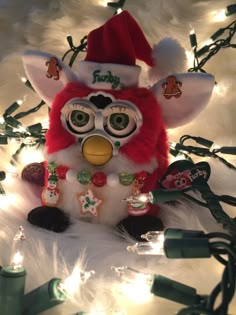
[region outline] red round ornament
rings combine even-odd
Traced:
[[[104,186],[105,185],[107,181],[107,177],[106,174],[105,174],[102,172],[95,172],[93,176],[92,177],[92,182],[95,186],[100,187]]]

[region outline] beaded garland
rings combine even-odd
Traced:
[[[66,180],[71,183],[79,182],[80,184],[88,186],[83,193],[76,195],[81,204],[81,208],[80,211],[81,215],[85,215],[90,214],[96,217],[99,215],[99,206],[103,203],[103,199],[97,198],[92,189],[92,186],[99,187],[103,187],[106,185],[113,187],[117,186],[119,183],[124,186],[128,186],[132,185],[132,194],[136,195],[140,193],[148,174],[147,172],[143,171],[133,174],[126,172],[122,172],[118,174],[112,173],[107,175],[101,171],[97,171],[93,174],[88,170],[84,169],[78,172],[65,166],[59,166],[53,161],[48,163],[47,167],[48,173],[48,186],[50,183],[50,179],[53,175],[54,180],[55,179],[53,183],[59,180]],[[141,203],[137,205],[128,204],[128,213],[132,215],[140,215],[146,213],[149,209],[149,205]],[[42,194],[42,199],[45,203],[43,204],[52,203],[51,196],[49,199],[48,194],[49,186],[44,189],[47,193],[46,201]],[[61,196],[61,192],[58,190],[58,195]],[[55,187],[52,188],[55,190]]]
[[[108,175],[101,171],[97,171],[93,174],[88,170],[85,169],[78,172],[74,170],[64,166],[57,166],[56,173],[59,179],[65,179],[69,181],[69,182],[73,182],[78,181],[80,184],[85,185],[92,184],[97,187],[102,187],[106,185],[106,184],[111,187],[115,187],[119,183],[122,185],[127,186],[131,185],[135,182],[138,182],[139,186],[143,185],[148,175],[148,172],[143,171],[133,174],[126,172],[121,172],[120,174],[116,174],[112,173]]]

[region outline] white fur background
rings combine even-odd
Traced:
[[[124,242],[112,229],[81,222],[77,222],[65,233],[57,234],[35,228],[26,222],[26,214],[34,207],[40,204],[40,192],[38,188],[22,182],[19,176],[8,179],[3,184],[8,196],[0,204],[0,265],[6,265],[9,261],[13,237],[20,225],[24,226],[27,236],[24,247],[24,264],[27,271],[26,292],[55,277],[66,277],[76,264],[88,270],[94,269],[96,273],[81,289],[73,301],[69,301],[45,313],[68,315],[80,311],[101,315],[114,315],[117,310],[123,315],[166,314],[173,314],[183,306],[152,296],[145,297],[141,287],[133,297],[134,289],[130,288],[128,292],[117,280],[110,267],[115,266],[126,265],[147,273],[164,275],[194,287],[202,294],[209,294],[214,286],[220,280],[222,270],[220,265],[212,259],[192,260],[169,260],[165,258],[136,256],[126,251],[126,247],[131,241]],[[23,85],[20,79],[24,74],[21,58],[22,52],[27,49],[36,49],[56,54],[61,57],[68,48],[66,36],[72,34],[75,45],[91,30],[101,25],[111,17],[114,11],[102,5],[108,1],[94,0],[69,0],[65,1],[31,0],[0,0],[0,114],[17,99],[25,99],[21,110],[26,110],[36,105],[40,101],[37,96]],[[186,50],[190,51],[189,37],[190,25],[195,29],[200,47],[217,30],[233,21],[236,15],[228,18],[221,23],[214,20],[217,10],[223,9],[232,2],[221,0],[202,1],[194,0],[127,0],[125,7],[139,22],[152,46],[165,36],[171,36],[179,40]],[[219,90],[215,92],[207,108],[193,123],[169,132],[170,141],[177,142],[180,136],[186,134],[208,138],[221,146],[236,145],[235,134],[235,76],[236,62],[234,49],[226,48],[221,51],[209,61],[204,69],[215,75]],[[220,229],[207,210],[184,201],[175,206],[162,205],[162,217],[167,227],[180,227],[190,229],[203,229],[207,231],[215,231]],[[235,195],[236,184],[234,171],[228,169],[217,161],[210,160],[212,171],[210,185],[213,191],[219,194],[228,194]],[[42,160],[42,152],[25,150],[20,158],[20,162],[16,170],[19,175],[23,166],[30,162]],[[0,146],[0,170],[9,170],[10,154],[17,148],[13,145]],[[47,120],[47,109],[43,108],[38,112],[22,120],[23,124],[27,125]],[[236,315],[236,303],[235,298],[228,313]],[[233,208],[223,207],[233,218],[236,212]],[[147,84],[146,68],[143,64],[143,84]],[[236,163],[230,155],[229,160]]]

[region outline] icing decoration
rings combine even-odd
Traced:
[[[81,209],[80,211],[82,215],[89,214],[87,213],[91,214],[96,217],[98,216],[98,209],[99,205],[101,205],[103,201],[94,196],[94,195],[91,189],[88,189],[88,190],[78,195],[78,198],[81,204]]]
[[[62,69],[61,65],[60,67],[59,64],[59,63],[56,57],[51,57],[50,60],[45,63],[48,68],[47,72],[46,73],[46,77],[51,79],[52,77],[55,80],[59,80],[60,76],[59,78],[59,73]]]
[[[168,78],[167,76],[166,83],[165,81],[162,85],[163,90],[164,88],[163,94],[166,99],[170,99],[172,97],[178,98],[181,96],[182,92],[180,89],[181,85],[182,87],[182,82],[177,81],[176,77],[174,76],[169,76]]]
[[[211,172],[209,164],[206,162],[202,162],[194,164],[193,162],[186,160],[179,160],[181,161],[176,161],[169,166],[165,174],[160,182],[161,187],[169,189],[171,188],[180,189],[202,185],[206,186]]]

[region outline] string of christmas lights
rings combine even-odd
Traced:
[[[232,155],[236,155],[236,147],[228,146],[218,147],[220,146],[215,145],[213,141],[200,137],[193,136],[189,135],[184,135],[180,138],[179,143],[171,143],[170,146],[170,154],[176,157],[176,156],[180,155],[187,159],[191,160],[191,158],[188,154],[193,154],[197,156],[204,157],[208,157],[216,159],[222,163],[227,167],[231,169],[236,170],[236,167],[231,163],[222,157],[218,155],[218,153]],[[185,145],[184,143],[188,140],[190,140],[197,143],[201,145],[202,146]]]
[[[38,123],[24,128],[19,120],[31,114],[35,113],[42,108],[46,104],[43,100],[37,105],[29,110],[20,112],[13,116],[11,115],[18,109],[19,109],[23,102],[22,100],[18,100],[9,106],[0,118],[0,145],[6,145],[13,141],[20,144],[19,149],[14,153],[12,157],[13,161],[17,160],[18,156],[25,146],[40,146],[45,144],[45,136],[47,129],[42,124]],[[68,62],[68,64],[71,68],[78,55],[81,52],[86,52],[87,44],[87,36],[85,36],[81,39],[79,47],[74,45],[72,36],[68,35],[67,39],[70,49],[66,52],[62,58],[62,62],[66,58],[69,53],[73,53]],[[125,0],[121,0],[116,2],[107,2],[107,6],[116,9],[114,14],[117,14],[121,12],[123,7],[125,4]],[[29,80],[23,77],[22,76],[21,80],[29,89],[34,90]]]
[[[79,267],[75,267],[71,274],[66,279],[54,278],[37,288],[25,294],[26,271],[23,266],[23,248],[22,243],[26,238],[24,233],[24,229],[21,225],[14,238],[13,255],[8,266],[0,268],[0,305],[1,313],[5,315],[37,315],[58,305],[61,304],[69,298],[72,298],[82,285],[84,285],[95,272],[93,270],[89,271],[82,271]],[[80,312],[73,315],[81,315],[86,313]]]
[[[23,101],[19,100],[10,105],[5,112],[0,118],[0,145],[8,145],[12,140],[21,144],[20,148],[15,153],[12,157],[17,159],[18,155],[25,146],[30,145],[44,145],[45,141],[45,134],[47,130],[41,124],[37,124],[23,128],[21,122],[18,120],[38,111],[46,104],[43,100],[36,106],[30,110],[18,113],[14,116],[10,115],[21,106],[22,102]],[[85,52],[87,44],[87,36],[85,36],[81,39],[79,47],[74,45],[72,36],[68,36],[67,39],[70,49],[66,52],[62,58],[63,61],[69,53],[73,52],[73,53],[68,63],[70,67],[72,66],[77,57],[80,52]],[[205,63],[215,54],[219,51],[208,46],[211,55],[205,58],[204,61],[198,62],[199,51],[196,49],[197,43],[196,34],[192,32],[190,35],[190,43],[195,52],[195,62],[197,62],[197,67],[196,65],[188,71],[204,71],[202,68]],[[215,39],[222,35],[226,30],[230,33],[228,38],[224,40],[227,41],[227,45],[221,43],[221,47],[234,47],[235,45],[230,43],[235,31],[236,22],[235,21],[223,29],[221,29],[215,32],[211,37]],[[121,0],[116,2],[108,2],[105,4],[109,7],[116,9],[115,14],[118,14],[122,9],[125,4],[125,0]],[[230,16],[236,12],[236,5],[231,5],[226,8],[225,15]],[[25,78],[21,78],[22,81],[28,88],[33,89],[31,83]]]
[[[192,49],[194,57],[193,67],[189,68],[188,72],[207,72],[203,68],[210,59],[215,55],[222,49],[229,48],[236,48],[236,44],[232,43],[232,40],[235,34],[236,30],[236,19],[224,28],[220,28],[210,36],[210,43],[203,46],[202,48],[198,49],[197,36],[192,28],[189,36]],[[233,4],[226,7],[223,14],[227,17],[232,15],[236,13],[236,4]],[[199,58],[205,56],[201,60]],[[223,36],[223,39],[218,37]]]
[[[112,269],[127,281],[132,281],[135,286],[136,279],[142,277],[144,282],[148,285],[150,292],[157,296],[188,306],[177,313],[179,315],[207,314],[212,315],[220,314],[227,315],[229,306],[234,296],[236,280],[236,268],[235,264],[236,254],[236,238],[224,233],[210,233],[206,234],[202,231],[174,229],[168,229],[162,232],[151,231],[141,236],[147,241],[137,243],[127,247],[127,250],[139,255],[164,255],[170,259],[207,258],[213,257],[219,262],[224,265],[224,269],[221,280],[213,289],[210,295],[199,295],[196,289],[160,275],[153,275],[141,274],[137,271],[128,267],[112,267]],[[219,298],[222,301],[219,303]]]

